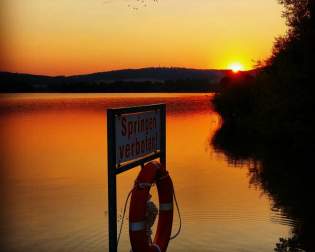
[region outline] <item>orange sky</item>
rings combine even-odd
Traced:
[[[281,6],[275,0],[160,0],[156,2],[152,0],[145,0],[146,6],[141,5],[135,0],[2,0],[0,6],[0,30],[1,34],[0,49],[0,71],[26,72],[36,74],[59,75],[65,75],[96,72],[124,68],[136,68],[152,66],[172,66],[202,68],[226,68],[234,62],[241,62],[246,70],[252,67],[252,61],[266,58],[270,53],[275,37],[284,33],[286,29],[284,21],[281,17]]]

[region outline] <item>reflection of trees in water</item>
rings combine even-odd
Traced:
[[[288,29],[285,35],[276,39],[272,52],[272,56],[263,63],[255,78],[247,78],[245,74],[223,80],[221,92],[216,95],[213,101],[215,109],[222,117],[225,123],[215,136],[212,143],[216,149],[226,154],[230,161],[237,162],[248,160],[255,160],[257,165],[250,170],[251,183],[259,186],[269,195],[273,198],[275,209],[279,209],[284,215],[293,220],[292,237],[288,239],[280,239],[274,250],[279,251],[314,251],[314,243],[312,228],[313,221],[314,203],[312,179],[312,152],[315,148],[313,135],[315,126],[314,113],[314,62],[315,40],[315,0],[278,0],[284,7],[283,17],[284,15]]]
[[[232,164],[251,161],[250,172],[250,184],[258,186],[273,199],[273,208],[292,221],[292,236],[288,239],[280,238],[276,245],[275,251],[314,251],[313,225],[314,207],[313,185],[312,170],[312,149],[308,146],[292,146],[278,142],[272,144],[268,143],[263,139],[259,139],[249,129],[243,126],[239,127],[232,123],[225,123],[217,132],[212,140],[212,144],[217,151],[224,153]]]

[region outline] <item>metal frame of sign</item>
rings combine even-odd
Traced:
[[[160,162],[165,165],[166,161],[166,104],[157,104],[155,105],[151,105],[135,107],[131,107],[112,109],[107,109],[107,133],[108,155],[108,222],[109,244],[109,252],[117,252],[117,204],[116,181],[116,175],[117,175],[138,166],[155,159],[160,158]],[[118,166],[116,164],[116,140],[115,117],[127,114],[145,112],[149,111],[160,111],[160,150],[145,156],[134,161],[130,161]]]

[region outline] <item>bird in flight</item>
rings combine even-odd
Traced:
[[[154,3],[158,3],[158,0],[120,0],[121,1],[128,2],[127,7],[131,9],[132,10],[136,11],[142,8],[145,8],[149,6],[149,4]],[[110,4],[119,1],[119,0],[103,0],[104,5],[105,4]]]

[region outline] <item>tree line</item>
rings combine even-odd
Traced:
[[[281,210],[281,213],[294,221],[291,237],[281,238],[275,246],[275,251],[281,252],[294,251],[315,251],[313,232],[314,198],[310,194],[314,180],[312,176],[313,160],[315,119],[313,115],[315,104],[314,94],[315,86],[314,76],[315,28],[315,0],[278,0],[284,7],[283,15],[288,26],[288,32],[275,40],[271,56],[267,59],[257,64],[257,73],[255,77],[242,73],[236,75],[232,73],[222,80],[220,92],[216,94],[213,103],[216,110],[221,114],[223,121],[222,125],[213,138],[212,143],[217,150],[226,154],[230,162],[253,161],[250,168],[250,183],[261,187],[263,191],[273,198],[273,208]]]

